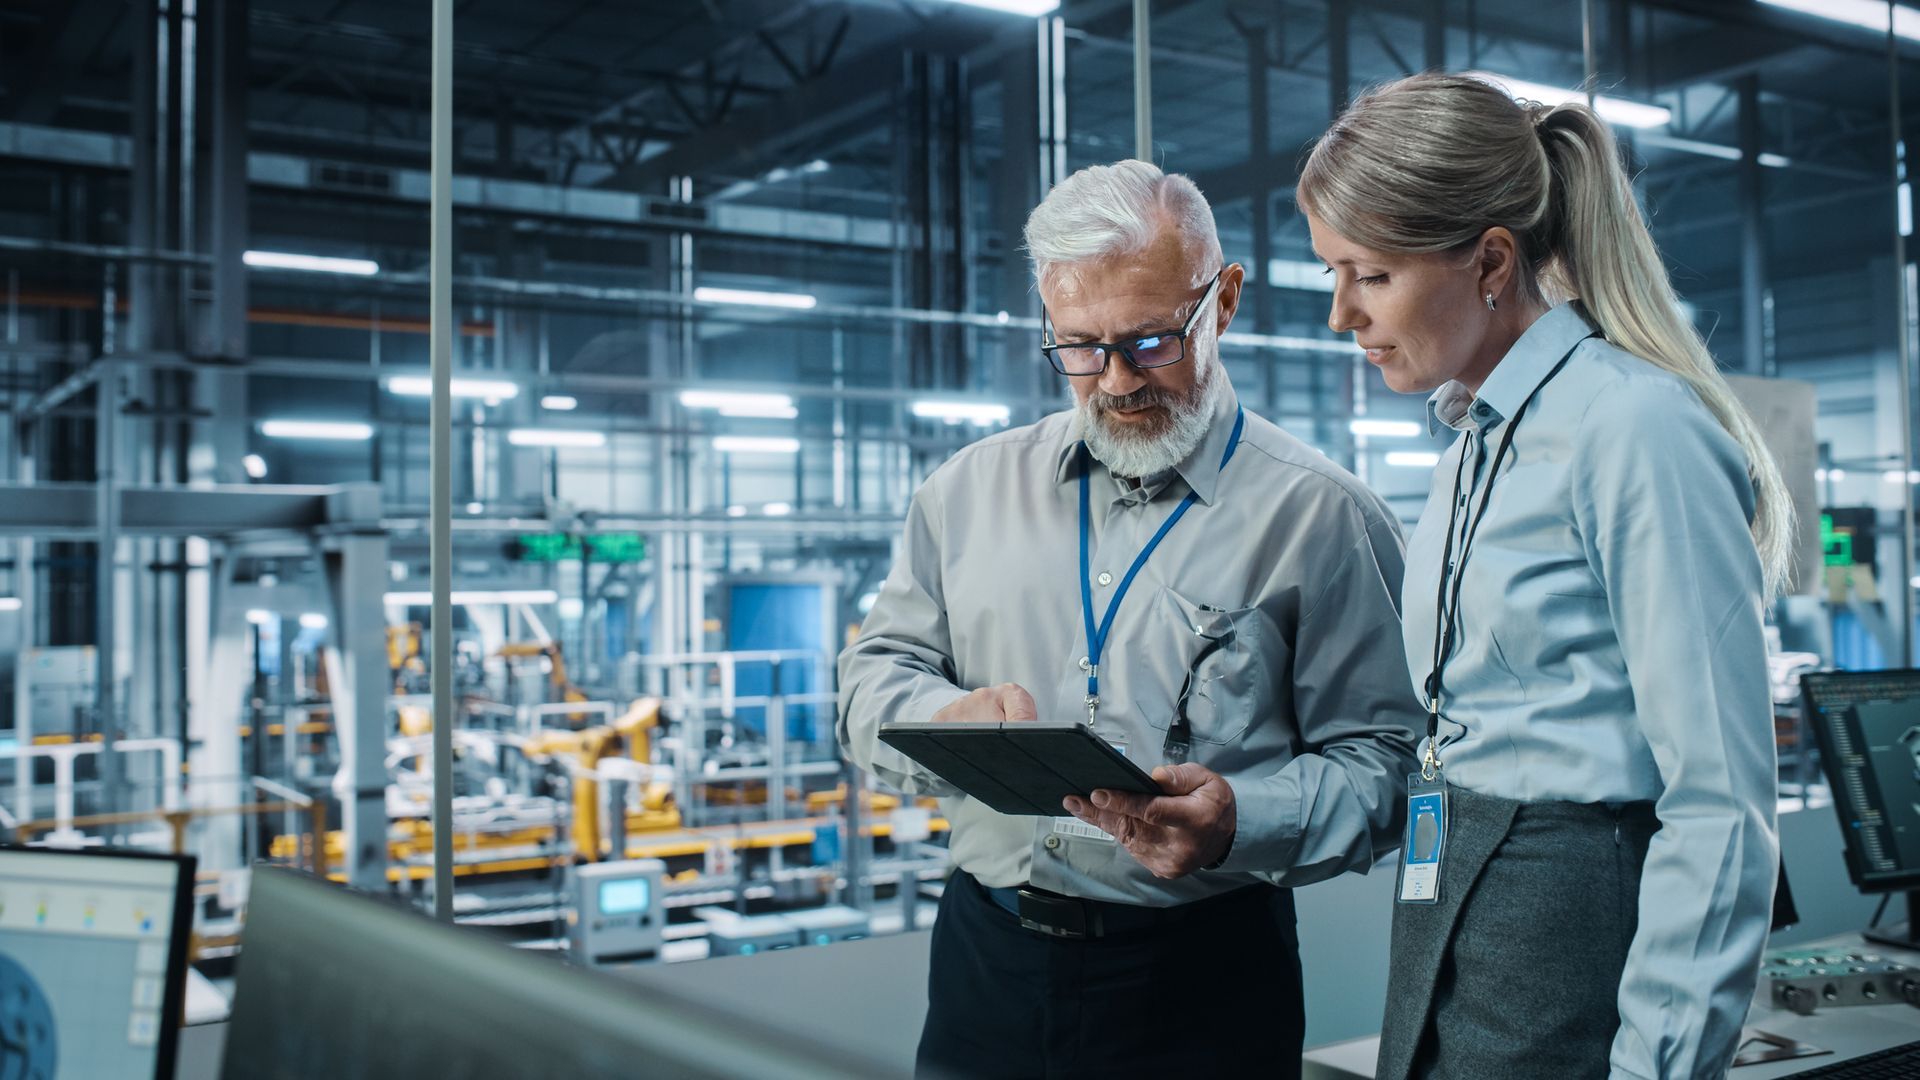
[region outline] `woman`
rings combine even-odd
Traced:
[[[1336,281],[1329,326],[1353,334],[1394,391],[1429,394],[1429,420],[1460,432],[1436,471],[1426,509],[1410,541],[1403,593],[1405,655],[1431,713],[1422,774],[1409,778],[1412,819],[1393,929],[1391,974],[1378,1077],[1664,1077],[1723,1076],[1738,1042],[1766,936],[1776,875],[1775,758],[1762,629],[1764,601],[1782,581],[1792,516],[1777,468],[1680,307],[1635,203],[1608,127],[1584,105],[1523,105],[1475,78],[1421,74],[1359,98],[1315,146],[1297,189],[1317,251]]]

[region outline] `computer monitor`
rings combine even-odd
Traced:
[[[1818,671],[1801,676],[1804,710],[1816,740],[1842,828],[1845,860],[1853,885],[1865,892],[1909,891],[1920,889],[1920,670],[1902,669],[1866,672]],[[1882,943],[1907,944],[1912,940],[1908,928],[1868,934]]]
[[[262,867],[254,872],[243,934],[222,1075],[226,1080],[413,1079],[426,1076],[504,1076],[574,1080],[645,1075],[684,1077],[863,1077],[898,1073],[848,1051],[767,1026],[760,1018],[691,1001],[660,987],[633,982],[507,945],[476,929],[447,926],[396,903],[360,895],[290,870]]]
[[[70,850],[0,845],[0,1077],[173,1077],[185,987],[186,948],[192,922],[191,892],[196,861],[191,857],[88,849]]]

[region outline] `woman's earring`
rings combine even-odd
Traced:
[[[1488,292],[1485,296],[1485,303],[1488,310],[1492,311],[1496,309],[1496,303],[1494,293]]]

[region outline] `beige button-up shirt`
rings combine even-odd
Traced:
[[[989,887],[1032,884],[1069,895],[1155,906],[1189,902],[1244,885],[1249,873],[1292,886],[1367,867],[1399,844],[1406,781],[1423,721],[1400,653],[1401,536],[1386,506],[1355,478],[1276,426],[1250,413],[1232,462],[1219,469],[1238,409],[1229,388],[1200,447],[1177,467],[1135,488],[1090,459],[1079,442],[1072,410],[972,443],[937,470],[914,496],[893,567],[858,637],[840,657],[840,742],[853,761],[902,791],[942,796],[955,863]],[[1189,491],[1198,501],[1146,561],[1114,618],[1101,665],[1097,731],[1147,770],[1161,764],[1182,681],[1210,635],[1231,624],[1234,642],[1202,661],[1188,708],[1192,760],[1225,776],[1236,794],[1238,832],[1223,867],[1170,881],[1155,878],[1117,844],[1051,818],[1003,815],[966,796],[876,738],[884,720],[925,720],[972,689],[1013,681],[1032,693],[1042,720],[1085,719],[1087,644],[1079,585],[1080,469],[1092,469],[1089,578],[1098,622],[1140,550]]]

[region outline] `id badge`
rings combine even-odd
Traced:
[[[1424,780],[1417,771],[1408,775],[1407,813],[1397,898],[1400,903],[1436,904],[1439,898],[1440,873],[1448,826],[1446,794],[1444,776],[1436,776],[1432,781]]]

